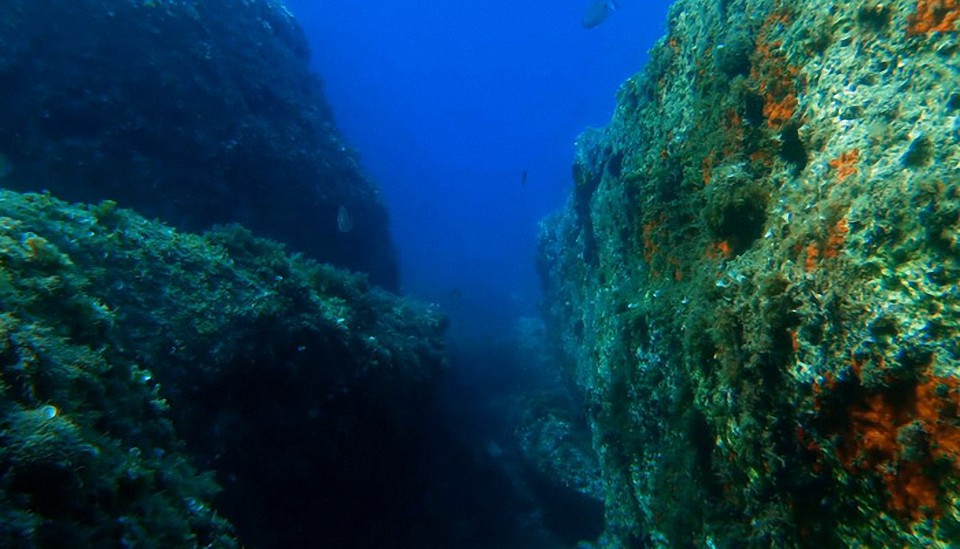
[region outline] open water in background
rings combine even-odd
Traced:
[[[447,1],[357,0],[349,3],[290,0],[286,3],[304,28],[312,48],[312,64],[324,81],[325,93],[345,138],[359,153],[364,169],[380,185],[392,220],[392,234],[399,253],[402,290],[416,298],[439,304],[450,316],[450,367],[442,425],[473,459],[471,467],[439,472],[466,494],[462,511],[465,528],[518,528],[517,533],[487,538],[528,547],[569,547],[579,539],[594,539],[602,526],[602,508],[596,503],[538,489],[535,479],[523,470],[513,439],[511,397],[549,381],[557,372],[539,371],[518,348],[518,319],[539,316],[539,283],[534,262],[539,219],[562,207],[572,188],[571,170],[576,136],[586,128],[606,125],[612,114],[618,85],[642,68],[655,41],[663,35],[669,1],[643,2],[624,0],[601,26],[586,31],[581,24],[588,0],[524,0]],[[491,466],[490,478],[477,472]]]

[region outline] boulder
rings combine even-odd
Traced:
[[[42,3],[12,0],[0,6],[0,185],[20,191],[48,191],[70,201],[97,202],[108,199],[184,230],[199,231],[219,223],[240,223],[260,235],[285,242],[292,250],[349,269],[368,273],[375,284],[396,290],[397,268],[385,209],[375,185],[363,174],[357,157],[338,132],[318,78],[308,70],[309,48],[298,24],[280,2],[273,0],[217,0],[198,2],[175,0],[56,0]],[[345,210],[353,222],[349,232],[338,226],[338,213]]]

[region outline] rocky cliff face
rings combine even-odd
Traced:
[[[263,547],[383,545],[401,536],[426,499],[418,472],[425,448],[422,424],[433,420],[433,402],[445,359],[442,336],[446,320],[435,310],[371,287],[363,277],[288,254],[275,242],[260,239],[236,225],[201,236],[177,231],[106,202],[95,206],[69,205],[51,197],[0,190],[0,547],[236,547],[242,544]]]
[[[48,190],[67,200],[97,201],[109,199],[187,230],[202,230],[215,223],[239,222],[261,235],[284,241],[294,249],[339,266],[370,273],[373,282],[394,289],[397,284],[396,264],[388,229],[386,212],[372,183],[361,172],[355,154],[342,142],[316,78],[308,72],[308,47],[299,27],[280,2],[273,0],[151,1],[95,0],[37,2],[10,0],[0,5],[0,185],[19,190]],[[341,207],[351,216],[353,228],[347,233],[338,229],[337,217]]]
[[[611,125],[580,136],[574,170],[575,188],[568,207],[542,224],[540,256],[550,323],[585,394],[604,481],[608,543],[614,546],[788,547],[793,546],[923,546],[960,541],[957,481],[960,477],[960,304],[955,283],[960,277],[960,83],[956,2],[753,0],[698,2],[680,0],[671,11],[668,34],[654,47],[647,70],[623,84]]]

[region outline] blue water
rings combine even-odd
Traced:
[[[619,84],[643,68],[649,49],[663,32],[669,2],[624,2],[600,26],[586,31],[580,24],[590,0],[457,0],[363,0],[319,3],[309,0],[288,0],[287,5],[302,24],[312,48],[312,66],[321,76],[340,130],[359,153],[364,169],[380,186],[392,220],[391,232],[399,254],[402,292],[440,305],[451,318],[448,341],[451,361],[441,420],[455,445],[471,456],[452,468],[430,466],[435,485],[451,486],[464,508],[452,512],[465,526],[459,541],[470,546],[569,547],[578,539],[595,539],[602,527],[602,505],[582,496],[539,486],[516,452],[516,404],[557,374],[524,354],[516,327],[519,316],[538,317],[539,287],[535,263],[538,221],[563,206],[572,188],[571,170],[576,136],[586,128],[605,125],[611,117]],[[432,459],[448,465],[452,445],[443,441],[444,450]]]
[[[360,155],[366,171],[379,183],[392,218],[392,234],[399,251],[403,291],[441,305],[450,313],[452,335],[507,330],[516,316],[536,313],[539,290],[534,260],[538,220],[562,206],[570,190],[574,138],[587,127],[605,125],[612,113],[619,84],[643,67],[648,49],[663,32],[669,1],[624,1],[601,26],[586,31],[580,24],[589,0],[358,0],[347,2],[291,0],[285,3],[303,25],[311,45],[313,66],[325,81],[325,91],[343,133]]]

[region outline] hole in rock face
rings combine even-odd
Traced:
[[[751,93],[746,95],[744,105],[744,117],[747,122],[753,126],[759,126],[763,124],[764,120],[763,108],[764,102],[763,98],[756,94]]]
[[[889,6],[881,3],[863,5],[858,12],[857,17],[858,21],[863,25],[877,31],[885,30],[889,25],[892,18],[892,10]]]
[[[797,172],[801,171],[806,167],[808,160],[808,155],[806,147],[802,141],[796,124],[788,124],[783,130],[781,134],[781,139],[780,154],[783,159],[795,166]]]
[[[729,242],[735,254],[741,253],[753,243],[760,235],[764,222],[764,208],[756,203],[743,203],[731,207],[724,212],[719,232],[723,239]]]
[[[623,153],[619,151],[611,154],[606,164],[607,171],[613,178],[619,178],[622,170],[622,165]]]
[[[947,107],[951,110],[956,110],[960,109],[960,93],[955,93],[950,96],[947,102]]]
[[[922,135],[914,140],[910,145],[907,151],[903,156],[901,160],[904,166],[913,168],[926,166],[930,164],[932,160],[934,150],[933,145],[928,137]]]
[[[718,178],[707,189],[707,203],[703,214],[707,227],[717,241],[726,241],[734,254],[739,254],[746,250],[761,234],[765,223],[768,195],[762,186],[762,179],[756,178],[745,172],[740,172]]]
[[[751,34],[744,29],[732,29],[723,39],[723,47],[714,48],[714,59],[717,69],[723,74],[729,78],[740,76],[746,77],[750,74],[751,66],[750,56],[755,46],[754,40]]]

